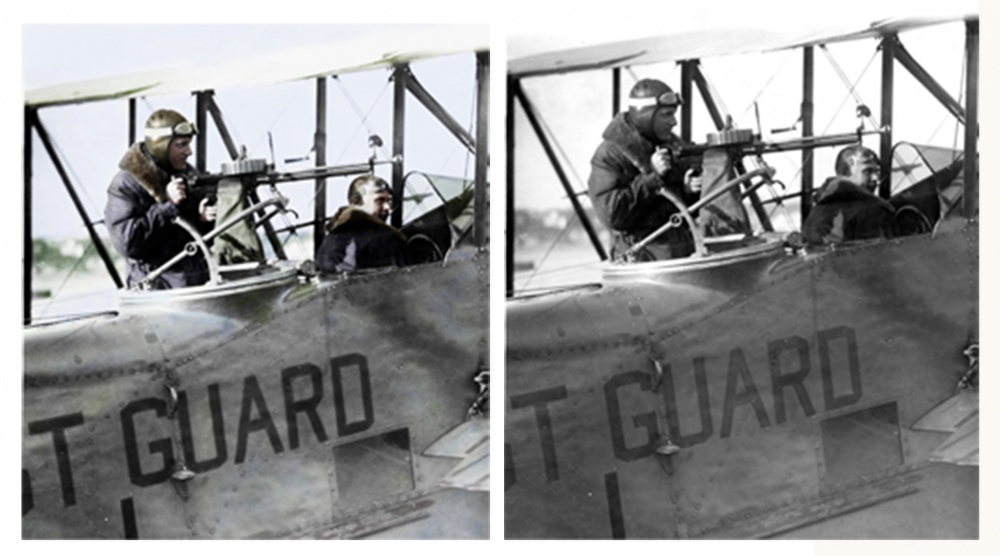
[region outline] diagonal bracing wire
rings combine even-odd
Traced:
[[[741,119],[747,116],[747,115],[774,80],[782,71],[794,54],[794,50],[790,50],[784,59],[775,70],[753,98],[740,116]],[[720,104],[722,104],[721,95],[718,94],[714,87],[708,79],[705,70],[702,73],[708,83],[712,93]]]
[[[551,243],[545,253],[540,259],[531,275],[527,279],[521,289],[523,291],[527,289],[531,282],[536,276],[538,272],[559,242],[569,229],[570,225],[577,220],[578,216],[574,211],[572,217],[567,222],[567,223]]]
[[[846,75],[833,58],[825,45],[820,45],[821,49],[830,61],[836,71],[848,89],[848,93],[846,94],[826,125],[820,135],[825,135],[833,125],[840,113],[849,98],[854,98],[857,104],[865,104],[856,90],[857,85],[867,72],[878,55],[877,49],[861,71],[853,83],[848,79]],[[797,180],[801,174],[803,167],[800,165],[792,178],[791,182]],[[878,127],[871,116],[867,116],[874,129]],[[808,155],[810,162],[814,155],[812,150]]]
[[[839,77],[848,89],[849,95],[853,97],[857,105],[865,104],[856,89],[857,84],[866,73],[878,55],[878,50],[876,50],[856,80],[852,83],[848,78],[843,70],[829,51],[824,43],[820,48]],[[833,118],[824,130],[824,135],[846,102],[846,96],[836,111]],[[873,116],[869,114],[867,117],[869,122],[873,129],[877,129],[878,125],[875,121]]]
[[[350,94],[346,87],[338,76],[334,75],[333,80],[338,86],[346,100],[359,118],[359,123],[348,140],[344,149],[335,160],[334,164],[338,164],[343,157],[352,141],[357,135],[361,128],[364,127],[370,136],[375,134],[375,130],[368,124],[368,117],[384,95],[392,80],[387,79],[384,86],[370,106],[368,110],[363,112],[360,107]],[[380,147],[380,152],[384,158],[388,158],[384,147]]]

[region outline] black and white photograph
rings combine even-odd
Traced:
[[[509,30],[507,71],[506,328],[504,443],[504,536],[514,539],[978,539],[979,531],[979,9],[977,3],[665,2],[656,6],[623,3],[614,23]]]

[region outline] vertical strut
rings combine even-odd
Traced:
[[[967,40],[966,53],[967,58],[966,109],[964,173],[964,214],[967,219],[977,218],[979,209],[978,140],[979,123],[978,119],[979,31],[979,20],[966,22],[966,36]]]
[[[517,236],[517,230],[514,225],[514,91],[520,86],[519,82],[508,74],[507,79],[507,112],[505,116],[506,141],[507,157],[507,200],[506,204],[507,214],[507,222],[505,238],[506,244],[505,255],[506,267],[505,271],[507,282],[506,287],[507,297],[512,297],[514,293],[514,240]]]
[[[803,49],[803,86],[801,111],[802,131],[802,138],[812,137],[814,133],[814,48],[806,45]],[[811,209],[812,195],[814,184],[814,169],[813,148],[807,147],[802,150],[801,157],[802,162],[801,181],[801,206],[800,210],[801,224],[805,223]]]
[[[32,229],[32,182],[33,168],[32,164],[33,140],[31,131],[36,112],[35,109],[25,106],[23,126],[24,138],[23,163],[24,173],[23,180],[24,208],[23,247],[23,324],[30,324],[31,317],[33,256]]]
[[[514,93],[519,101],[533,129],[543,148],[548,159],[554,170],[587,234],[599,257],[603,261],[608,259],[606,252],[590,220],[579,201],[540,123],[530,102],[524,94],[518,82],[514,81]]]
[[[686,143],[690,143],[692,138],[692,116],[693,108],[692,83],[694,71],[694,66],[698,62],[695,60],[680,61],[681,67],[681,96],[683,100],[681,107],[681,138]]]
[[[881,198],[888,198],[891,191],[891,175],[892,165],[891,152],[892,146],[893,92],[894,67],[896,34],[885,35],[881,43],[882,51],[882,73],[881,124],[883,128],[883,132],[880,137],[880,153],[881,165],[880,174],[881,178],[878,193]]]
[[[474,244],[480,248],[485,247],[488,241],[488,231],[486,226],[488,210],[487,185],[488,156],[489,104],[490,52],[476,52],[477,74],[477,115],[475,149],[476,156],[475,189],[474,193],[475,213]]]
[[[405,119],[406,65],[397,65],[394,69],[393,77],[394,83],[393,145],[392,184],[394,209],[391,213],[391,226],[401,229],[403,216],[402,209],[404,166],[403,156],[404,152],[404,131]]]
[[[136,121],[137,117],[136,108],[137,110],[136,101],[134,97],[129,99],[128,103],[129,107],[129,118],[128,141],[127,148],[134,144],[136,141]]]
[[[722,130],[726,127],[727,123],[712,94],[706,78],[700,69],[700,64],[698,60],[691,60],[687,62],[691,76],[697,86],[703,100],[717,130]],[[764,231],[773,231],[773,225],[756,191],[750,191],[749,198],[753,209]],[[741,175],[747,172],[742,160],[735,160],[734,165],[735,169]]]
[[[318,168],[326,165],[327,84],[326,77],[322,76],[316,79],[316,126],[314,140],[315,155],[316,159],[315,163]],[[314,211],[313,250],[314,259],[318,258],[318,254],[325,235],[326,211],[326,178],[320,177],[315,180]]]
[[[621,109],[621,67],[616,67],[612,69],[612,111],[611,118],[615,118]]]
[[[211,93],[210,91],[199,91],[194,93],[196,100],[196,125],[199,132],[196,136],[196,167],[199,173],[205,173],[207,166],[207,133],[206,133],[208,97]]]

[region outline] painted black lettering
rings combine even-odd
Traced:
[[[215,448],[215,455],[212,459],[201,461],[196,459],[190,414],[186,392],[182,391],[178,393],[178,414],[186,465],[194,472],[201,473],[221,467],[226,461],[228,456],[221,400],[218,384],[209,384],[208,389],[209,402],[212,427],[212,432]]]
[[[505,470],[504,474],[505,482],[505,491],[515,484],[517,480],[511,445],[508,443],[504,443],[505,455]]]
[[[511,408],[516,409],[531,406],[535,408],[536,421],[538,426],[546,478],[549,483],[559,479],[558,465],[548,403],[567,398],[568,394],[564,386],[556,387],[520,395],[510,397]]]
[[[129,497],[121,500],[120,504],[123,522],[124,538],[127,540],[134,540],[139,538],[138,535],[137,525],[133,498]]]
[[[340,437],[364,431],[371,427],[374,422],[373,400],[368,365],[366,357],[360,354],[354,353],[331,359],[331,367],[333,380],[334,394],[338,431]],[[362,419],[348,422],[346,412],[346,406],[344,402],[343,370],[348,367],[354,367],[358,369],[364,415]]]
[[[167,413],[167,405],[164,400],[155,398],[146,398],[129,402],[120,412],[126,456],[130,480],[132,484],[143,487],[158,484],[168,480],[171,475],[175,460],[173,450],[172,440],[168,437],[159,439],[149,442],[148,447],[151,454],[162,454],[163,465],[161,469],[147,473],[142,471],[134,419],[137,414],[148,411],[153,411],[158,418],[163,418]]]
[[[786,422],[786,409],[784,397],[784,388],[792,387],[806,416],[814,415],[815,411],[808,394],[804,382],[810,370],[809,348],[808,343],[804,338],[794,336],[768,343],[768,349],[776,425]],[[782,374],[782,354],[787,351],[795,351],[798,355],[798,369],[790,373]]]
[[[289,450],[296,450],[299,446],[298,413],[305,413],[320,443],[329,439],[318,412],[318,408],[323,396],[322,379],[322,370],[314,364],[307,363],[287,368],[282,370],[282,391],[284,396],[285,412],[288,431]],[[312,394],[307,398],[300,400],[294,399],[293,381],[301,377],[310,377],[312,386]]]
[[[652,387],[650,374],[639,371],[631,371],[613,376],[604,386],[613,450],[616,457],[624,461],[633,461],[650,455],[655,451],[657,443],[660,437],[657,425],[657,417],[655,411],[633,416],[632,423],[634,427],[646,429],[647,441],[643,444],[630,448],[626,446],[624,426],[620,408],[618,393],[621,388],[634,384],[638,385],[641,391],[650,391]]]
[[[848,406],[857,402],[862,397],[862,388],[855,331],[845,326],[818,331],[818,339],[821,371],[823,387],[825,408],[828,411]],[[833,372],[830,354],[830,344],[836,341],[843,341],[845,345],[851,386],[851,391],[838,396],[834,394]]]
[[[626,539],[625,526],[621,501],[620,491],[616,472],[612,472],[605,475],[605,483],[611,529],[613,539]]]
[[[720,437],[725,439],[731,435],[734,409],[740,405],[751,404],[761,427],[770,427],[770,421],[741,349],[737,348],[731,351],[729,368],[727,378]],[[737,395],[736,391],[738,380],[743,382],[744,390]]]
[[[248,437],[251,432],[265,431],[275,453],[280,453],[284,451],[283,445],[276,427],[272,419],[257,379],[253,374],[244,378],[244,384],[240,418],[238,428],[236,454],[234,460],[236,464],[245,462]],[[258,416],[257,418],[251,419],[251,414],[255,406]]]
[[[84,425],[84,416],[80,412],[28,423],[28,431],[31,435],[51,433],[54,447],[64,505],[68,507],[76,504],[74,481],[68,444],[65,431],[70,428]]]
[[[34,503],[31,479],[28,470],[22,468],[22,517],[31,511],[34,507]]]
[[[664,366],[663,394],[666,410],[669,434],[672,441],[682,447],[688,447],[704,442],[710,438],[713,433],[713,422],[710,410],[710,402],[704,357],[697,357],[692,362],[697,393],[697,400],[700,419],[700,431],[685,435],[681,432],[676,392],[671,365]]]

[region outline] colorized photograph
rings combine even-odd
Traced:
[[[29,25],[22,25],[24,111],[22,506],[21,538],[29,539],[489,539],[489,113],[490,33],[487,25]]]

